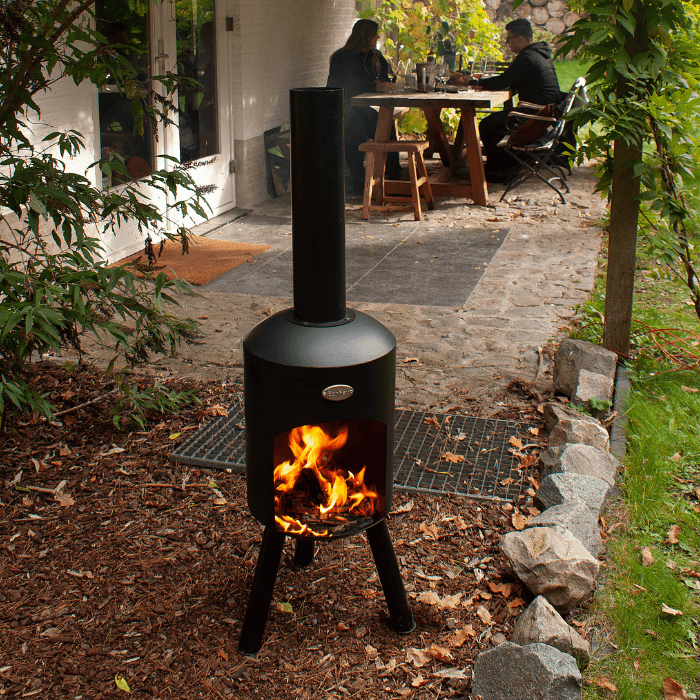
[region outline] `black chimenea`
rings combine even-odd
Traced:
[[[341,89],[307,88],[290,90],[292,219],[294,307],[274,315],[257,325],[243,341],[247,497],[251,513],[265,528],[238,647],[241,654],[254,654],[260,649],[286,535],[296,537],[295,564],[308,565],[313,561],[314,541],[347,536],[366,530],[394,630],[405,635],[415,628],[386,523],[392,497],[395,366],[396,341],[392,333],[371,317],[346,308],[343,137],[343,93]]]

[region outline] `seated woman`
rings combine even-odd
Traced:
[[[345,45],[333,53],[330,59],[330,69],[326,87],[344,88],[344,113],[345,157],[350,173],[350,182],[346,183],[346,192],[350,195],[362,195],[364,187],[364,154],[359,151],[359,145],[374,137],[378,117],[378,113],[370,107],[356,107],[351,105],[351,97],[368,92],[391,93],[395,87],[389,78],[389,69],[387,61],[376,48],[379,25],[372,20],[362,19],[356,22]],[[400,173],[398,153],[391,153],[387,155],[386,179],[399,179]],[[396,138],[395,132],[392,128],[392,139]]]

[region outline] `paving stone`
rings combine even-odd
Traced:
[[[544,644],[533,644],[522,646],[507,642],[492,649],[485,651],[478,655],[474,665],[471,697],[483,700],[580,700],[582,696],[582,684],[581,675],[573,657],[551,646]]]
[[[533,503],[539,510],[543,511],[567,501],[578,500],[582,502],[588,507],[600,518],[603,513],[610,489],[610,485],[605,481],[595,477],[572,473],[567,474],[561,473],[552,473],[542,479],[540,486],[533,498]]]
[[[586,668],[590,660],[590,643],[568,624],[543,596],[537,596],[516,621],[510,641],[522,646],[535,643],[548,644],[575,658],[580,669]]]
[[[597,449],[588,445],[578,444],[567,444],[559,446],[551,447],[540,454],[540,477],[544,478],[550,474],[559,473],[569,474],[573,473],[600,478],[607,482],[610,486],[614,486],[619,463],[609,452]]]
[[[614,378],[617,361],[617,354],[587,341],[572,339],[567,339],[562,342],[554,360],[554,390],[571,398],[574,394],[578,384],[580,371],[585,370]]]

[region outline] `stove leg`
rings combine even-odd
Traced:
[[[295,566],[304,567],[308,566],[314,561],[315,545],[313,540],[297,538],[296,540],[294,558],[293,562]]]
[[[382,520],[365,531],[367,536],[388,607],[392,626],[398,634],[408,634],[414,630],[416,626],[408,604],[408,600],[386,522]]]
[[[238,650],[243,655],[254,655],[260,650],[280,562],[285,539],[285,534],[278,531],[273,527],[265,527],[255,570],[248,603],[239,639]]]

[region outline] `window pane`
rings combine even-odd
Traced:
[[[182,75],[196,79],[201,85],[197,87],[180,89],[179,93],[180,159],[183,163],[207,157],[219,152],[217,120],[216,59],[214,21],[214,0],[176,0],[176,17],[178,72]]]
[[[132,100],[120,94],[116,85],[106,85],[99,94],[99,118],[102,155],[106,156],[113,152],[122,156],[133,180],[149,174],[153,165],[153,139],[147,126],[142,137],[134,133],[135,119],[132,110]],[[110,44],[128,46],[118,49],[136,69],[140,79],[146,84],[150,74],[149,21],[147,6],[144,2],[142,9],[129,10],[128,5],[121,0],[98,0],[96,7],[99,31],[106,37]],[[112,179],[104,178],[103,187],[124,181],[116,173]]]

